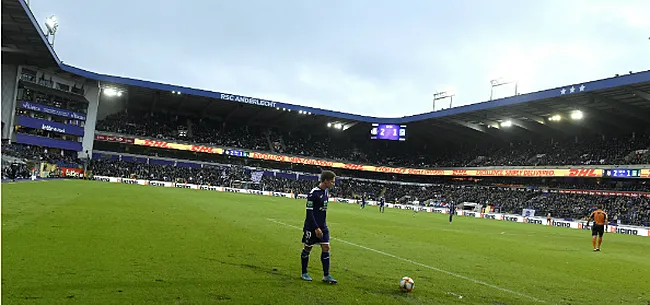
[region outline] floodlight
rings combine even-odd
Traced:
[[[110,97],[118,96],[118,97],[122,96],[122,91],[116,89],[111,87],[106,87],[102,90],[104,94],[104,95]]]
[[[583,118],[583,112],[579,110],[576,110],[571,113],[571,118],[575,120],[579,120]]]
[[[550,121],[554,121],[556,122],[561,120],[563,118],[559,115],[554,115],[549,118]]]
[[[450,88],[447,88],[449,89],[443,91],[439,91],[433,94],[433,109],[435,112],[435,105],[438,100],[442,100],[448,98],[449,98],[450,102],[449,103],[449,108],[452,108],[453,100],[453,98],[456,94],[454,90]]]
[[[53,48],[57,30],[59,25],[57,18],[53,15],[45,19],[46,32],[45,30],[45,37],[50,46]]]
[[[332,127],[332,123],[327,123],[327,127]]]
[[[46,19],[45,24],[48,31],[48,34],[55,34],[57,30],[59,25],[56,16],[53,15],[47,18]]]
[[[334,128],[338,129],[342,129],[343,127],[344,126],[340,123],[336,123],[334,126]]]
[[[511,127],[512,125],[512,121],[508,121],[510,120],[506,121],[505,121],[500,124],[501,127]]]
[[[518,86],[519,80],[518,82],[517,78],[511,77],[500,77],[490,80],[491,88],[490,96],[490,100],[494,100],[493,99],[494,88],[496,87],[510,84],[514,84],[514,96],[518,95]]]

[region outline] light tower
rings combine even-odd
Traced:
[[[453,102],[453,97],[455,96],[455,92],[452,90],[446,90],[444,91],[440,91],[433,94],[433,111],[436,111],[435,107],[436,103],[438,100],[442,100],[448,98],[450,99],[449,106],[449,108],[452,108]]]
[[[498,78],[490,81],[491,87],[490,96],[490,100],[493,100],[493,94],[494,88],[500,86],[510,84],[514,84],[514,95],[516,96],[518,93],[518,80],[513,80],[502,78]]]
[[[47,17],[45,22],[46,30],[47,30],[45,34],[46,38],[47,39],[49,44],[53,47],[54,45],[56,32],[57,32],[59,24],[57,19],[56,16],[52,15],[53,16]]]

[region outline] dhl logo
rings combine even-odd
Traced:
[[[219,153],[219,150],[215,148],[202,146],[191,146],[190,150],[194,152],[211,153]]]
[[[570,169],[569,172],[569,176],[572,177],[601,177],[602,175],[602,170],[600,169]]]
[[[143,146],[155,147],[160,148],[167,148],[171,149],[168,142],[162,141],[148,140],[144,140],[143,142]]]

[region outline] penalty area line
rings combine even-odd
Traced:
[[[353,246],[357,247],[402,261],[414,264],[418,266],[422,267],[436,271],[455,277],[462,279],[481,285],[514,295],[532,300],[536,302],[542,303],[546,303],[545,301],[525,294],[504,288],[491,284],[448,271],[411,260],[378,250],[344,240],[338,238],[334,238],[330,237],[330,239],[334,240]],[[285,226],[297,229],[302,230],[300,227],[278,221],[274,219],[268,219],[268,221]]]

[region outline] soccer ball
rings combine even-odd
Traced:
[[[415,284],[413,279],[409,277],[405,276],[400,281],[399,285],[400,289],[404,292],[411,292],[413,289]]]

